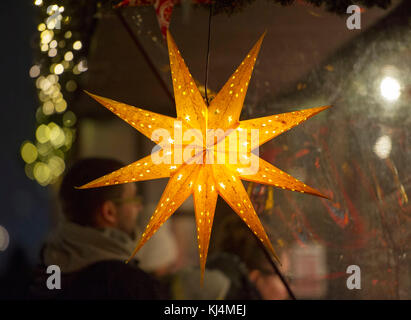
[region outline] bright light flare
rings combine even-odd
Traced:
[[[401,89],[400,84],[397,80],[391,77],[387,77],[383,78],[380,84],[380,91],[383,98],[389,101],[397,101],[401,93]]]

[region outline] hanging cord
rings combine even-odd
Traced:
[[[265,256],[277,275],[278,275],[281,281],[286,289],[289,296],[291,300],[296,300],[296,298],[294,294],[287,281],[279,269],[277,265],[273,260],[270,253],[269,252],[266,248],[260,241],[257,236],[256,239],[259,244],[264,252]]]
[[[211,28],[212,16],[213,3],[211,0],[210,4],[209,13],[208,28],[208,32],[207,51],[206,65],[205,80],[205,97],[207,105],[208,107],[209,105],[209,101],[207,92],[208,82],[209,67],[210,51]]]

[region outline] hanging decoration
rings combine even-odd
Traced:
[[[173,118],[138,108],[90,93],[87,93],[104,106],[157,144],[152,154],[122,168],[79,187],[80,189],[100,187],[125,183],[162,178],[169,178],[166,188],[132,256],[149,240],[158,229],[182,204],[189,196],[193,194],[201,272],[203,278],[215,210],[218,194],[224,199],[278,261],[275,251],[254,209],[241,180],[245,180],[326,198],[326,196],[260,158],[255,153],[259,146],[290,129],[329,107],[325,106],[302,110],[243,121],[239,120],[246,93],[254,66],[264,35],[257,42],[223,87],[207,107],[170,33],[166,31],[172,80],[177,113],[177,117]],[[220,132],[216,135],[210,134]]]

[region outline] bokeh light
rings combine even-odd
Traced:
[[[70,39],[72,36],[72,32],[71,31],[67,31],[64,36],[66,39]]]
[[[386,77],[384,78],[383,78],[380,84],[380,90],[382,97],[389,101],[394,101],[398,99],[401,93],[400,88],[400,84],[397,80],[392,77]]]
[[[41,51],[43,52],[48,51],[49,48],[47,44],[42,44],[41,47]]]
[[[38,25],[38,31],[42,32],[43,31],[46,29],[46,25],[43,23],[42,23]]]
[[[64,60],[68,61],[72,61],[74,56],[72,52],[71,51],[67,51],[64,56]]]
[[[66,90],[70,92],[74,92],[77,88],[77,83],[73,80],[71,80],[67,82],[66,85]]]
[[[49,15],[53,15],[59,8],[58,5],[54,4],[55,5],[51,5],[47,7],[47,12]]]
[[[48,101],[43,104],[42,110],[45,115],[50,115],[54,113],[54,104],[50,101]]]
[[[41,38],[41,43],[43,44],[47,44],[52,41],[54,34],[54,32],[50,30],[46,30],[42,32],[40,36]]]
[[[57,54],[57,49],[53,48],[51,48],[48,52],[48,56],[51,57],[55,57]]]
[[[379,158],[384,159],[388,158],[391,152],[392,146],[391,138],[389,136],[385,135],[384,135],[380,137],[379,137],[376,142],[373,149],[375,153]]]
[[[56,182],[58,177],[64,172],[66,154],[70,149],[75,138],[75,131],[76,117],[74,113],[68,110],[68,102],[63,93],[63,88],[68,92],[74,92],[78,87],[78,83],[73,79],[73,74],[77,75],[87,71],[87,61],[83,58],[74,63],[75,56],[72,51],[83,49],[83,43],[78,39],[73,39],[73,32],[69,30],[52,30],[56,29],[67,28],[71,21],[71,17],[62,15],[66,12],[65,7],[54,4],[44,6],[44,0],[33,0],[34,5],[44,7],[37,9],[43,12],[43,17],[36,26],[39,33],[38,49],[45,54],[40,58],[38,62],[32,65],[29,71],[30,77],[34,79],[40,104],[35,113],[37,125],[34,141],[25,141],[21,144],[20,155],[24,162],[24,169],[28,178],[36,181],[43,186]],[[73,71],[65,77],[58,77],[66,71]],[[53,116],[54,122],[50,122],[49,116]]]
[[[37,65],[33,65],[30,69],[29,74],[31,78],[35,78],[39,76],[40,74],[40,67]]]
[[[36,138],[40,143],[44,143],[50,140],[50,130],[49,126],[42,124],[37,128],[36,133]]]
[[[34,172],[34,163],[30,164],[26,164],[24,170],[27,177],[32,180],[35,180],[33,170]]]
[[[76,50],[80,50],[82,48],[82,44],[81,41],[78,40],[74,42],[73,45],[73,49]]]
[[[85,59],[84,59],[80,61],[77,67],[80,72],[84,72],[88,70],[87,64],[87,60]]]
[[[76,118],[75,114],[71,111],[68,111],[64,113],[63,118],[63,122],[64,126],[69,127],[70,127],[74,126],[76,122]]]
[[[79,75],[81,73],[79,69],[78,70],[78,65],[74,66],[72,72],[74,73],[72,74]]]
[[[62,64],[57,64],[54,68],[54,73],[58,75],[63,73],[64,72],[64,68]]]
[[[56,103],[55,108],[56,112],[60,113],[64,112],[67,108],[67,102],[63,99],[60,100],[60,101]]]
[[[64,172],[65,168],[65,164],[63,159],[57,156],[52,156],[48,161],[48,166],[51,172],[51,173],[55,178],[59,176]]]
[[[65,140],[65,136],[64,132],[58,125],[53,122],[49,122],[48,126],[50,130],[50,141],[53,146],[53,147],[58,148],[64,145]]]
[[[47,164],[46,164],[42,162],[36,162],[34,166],[34,170],[33,171],[34,177],[37,181],[38,183],[42,185],[46,185],[50,182],[51,178],[51,171]]]
[[[34,162],[37,158],[38,156],[37,148],[31,142],[25,141],[27,142],[24,142],[21,148],[21,155],[24,161],[29,164]]]
[[[8,231],[2,226],[0,224],[0,251],[4,251],[8,248],[9,244],[9,240],[10,240]]]
[[[43,157],[47,157],[51,152],[53,148],[52,147],[49,141],[45,143],[39,143],[35,146],[37,146],[38,153]]]

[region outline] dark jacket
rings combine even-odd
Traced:
[[[115,260],[99,261],[78,271],[69,273],[61,273],[61,289],[48,289],[46,283],[49,276],[46,271],[46,267],[39,267],[36,271],[35,279],[29,290],[29,299],[54,299],[59,300],[72,299],[123,299],[134,299],[145,300],[168,299],[168,294],[165,288],[154,278],[140,269],[134,261],[126,264],[122,261]]]

